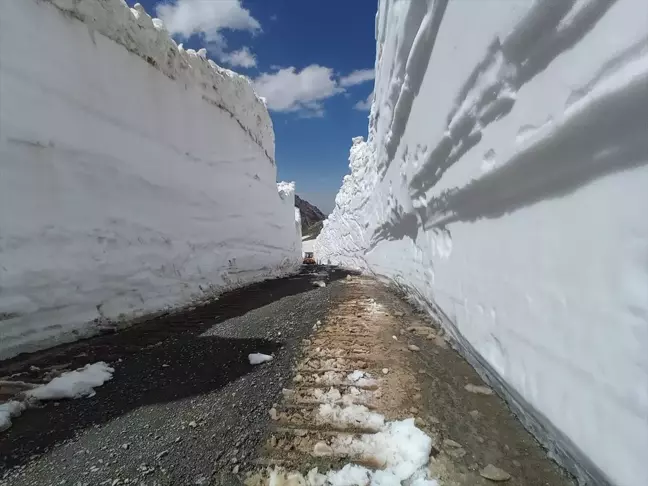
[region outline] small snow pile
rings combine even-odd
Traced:
[[[347,380],[354,383],[359,387],[368,387],[376,385],[377,381],[372,378],[370,374],[362,371],[357,370],[347,376]]]
[[[326,287],[326,283],[324,281],[320,280],[315,280],[317,281],[313,281],[313,286],[320,287]]]
[[[114,370],[104,362],[96,362],[74,371],[63,373],[46,384],[35,387],[22,393],[23,401],[14,400],[4,403],[0,403],[0,433],[11,427],[12,423],[11,419],[19,416],[26,408],[36,406],[39,401],[56,400],[70,398],[93,397],[96,393],[94,389],[112,378]]]
[[[371,412],[366,406],[353,404],[345,407],[327,403],[320,405],[316,418],[316,422],[320,425],[328,425],[343,429],[352,427],[375,430],[380,430],[384,425],[384,417],[377,413]]]
[[[20,416],[26,407],[24,403],[17,401],[13,400],[6,403],[0,404],[0,432],[4,431],[11,427],[12,423],[11,419]]]
[[[265,362],[271,361],[273,358],[273,356],[268,355],[260,353],[252,353],[247,356],[251,365],[258,365]]]
[[[328,391],[316,390],[313,395],[321,403],[315,420],[318,425],[327,425],[343,429],[354,427],[367,429],[375,432],[358,435],[338,435],[314,445],[313,454],[320,457],[331,456],[337,457],[344,456],[359,458],[376,465],[377,471],[349,463],[339,470],[320,474],[317,468],[312,469],[304,476],[298,472],[286,470],[278,467],[250,476],[245,484],[251,486],[287,486],[291,485],[312,486],[401,486],[405,484],[412,486],[438,486],[438,482],[429,477],[428,464],[433,442],[429,436],[416,427],[414,418],[386,423],[383,416],[358,403],[358,398],[366,398],[367,390],[360,390],[352,386],[347,394],[342,395],[338,389],[331,387]],[[358,383],[362,380],[374,380],[365,372],[358,370],[346,375],[347,381]],[[337,374],[335,378],[340,378],[344,374]]]
[[[365,302],[365,311],[370,315],[374,315],[380,312],[384,312],[384,307],[381,303],[377,303],[373,298],[369,299]]]
[[[438,486],[439,482],[430,478],[427,467],[432,445],[432,439],[414,425],[414,418],[386,423],[378,433],[362,435],[358,439],[352,436],[338,437],[326,449],[335,455],[342,454],[358,455],[367,458],[372,457],[381,465],[381,469],[375,471],[359,465],[348,464],[338,471],[330,471],[325,474],[319,473],[316,467],[306,475],[276,467],[268,472],[267,480],[260,477],[253,477],[245,484],[256,485],[286,486],[298,484],[304,486],[400,486],[407,484],[414,486]]]
[[[96,362],[74,371],[64,373],[46,384],[33,389],[26,392],[27,398],[32,398],[38,400],[57,400],[67,398],[93,397],[96,393],[94,388],[102,385],[107,381],[111,379],[114,369],[109,366],[104,362]]]
[[[383,465],[383,469],[372,474],[374,484],[401,484],[401,481],[412,480],[423,476],[427,465],[432,446],[432,439],[415,426],[413,417],[400,421],[396,421],[385,424],[381,431],[375,434],[365,434],[359,437],[339,436],[333,438],[330,446],[335,454],[344,454],[363,457],[374,457],[378,463]],[[378,477],[383,482],[378,482]]]
[[[346,406],[357,404],[365,404],[371,402],[373,395],[371,391],[357,388],[354,386],[350,386],[347,393],[343,394],[336,388],[332,387],[325,391],[321,389],[315,389],[312,393],[313,398],[320,402],[331,404],[340,404]]]

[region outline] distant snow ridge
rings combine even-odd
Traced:
[[[62,10],[77,18],[145,60],[152,66],[172,79],[202,91],[203,100],[229,112],[258,145],[263,148],[270,161],[274,164],[274,133],[271,120],[264,101],[254,91],[248,78],[220,66],[206,57],[206,51],[203,47],[197,52],[192,49],[185,50],[181,45],[177,45],[165,28],[163,21],[148,15],[142,5],[137,2],[132,9],[122,0],[46,0]]]

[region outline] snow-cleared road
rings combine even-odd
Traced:
[[[323,276],[304,275],[263,282],[224,295],[217,301],[196,309],[164,316],[122,331],[0,363],[0,377],[37,382],[52,371],[76,368],[95,361],[106,361],[116,368],[113,379],[97,389],[93,398],[47,403],[43,408],[28,410],[5,432],[0,434],[0,479],[11,468],[28,466],[10,471],[3,485],[36,485],[57,484],[64,479],[70,484],[96,485],[117,479],[157,484],[209,484],[215,472],[231,470],[236,464],[245,463],[261,442],[273,402],[290,380],[292,362],[301,340],[309,335],[316,320],[325,318],[335,287],[315,288],[311,282]],[[255,367],[248,363],[248,354],[254,352],[275,353],[275,360]],[[344,272],[329,270],[325,279],[330,281],[346,276]]]
[[[487,388],[476,373],[451,347],[441,329],[377,280],[314,266],[309,274],[261,283],[226,295],[206,306],[152,320],[119,333],[69,345],[0,364],[0,375],[35,382],[53,369],[73,368],[91,361],[104,360],[116,369],[113,379],[97,389],[96,397],[47,404],[41,409],[27,410],[0,439],[0,485],[108,484],[180,485],[189,484],[238,485],[248,476],[246,485],[269,485],[265,465],[281,465],[287,473],[305,473],[317,465],[320,472],[342,469],[343,475],[328,473],[328,483],[311,482],[298,484],[356,485],[363,482],[339,482],[354,477],[366,477],[367,471],[356,464],[394,474],[409,474],[412,470],[429,477],[416,485],[492,485],[483,476],[511,476],[506,484],[524,486],[566,486],[572,484],[491,390]],[[248,353],[274,354],[274,360],[255,366],[249,365]],[[328,281],[326,287],[313,287],[315,278]]]

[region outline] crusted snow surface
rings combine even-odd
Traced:
[[[642,451],[648,450],[648,354],[644,351],[648,342],[648,227],[644,213],[648,203],[648,95],[648,41],[646,37],[647,2],[641,0],[513,1],[468,2],[380,0],[376,24],[376,80],[367,141],[355,137],[350,152],[350,168],[314,249],[320,260],[389,277],[423,307],[442,317],[444,326],[476,364],[500,379],[524,423],[539,425],[534,429],[553,455],[587,483],[608,482],[624,486],[648,483]]]
[[[16,45],[0,41],[0,228],[0,359],[85,337],[129,323],[148,314],[210,298],[223,291],[255,281],[291,273],[299,267],[301,242],[296,229],[293,186],[277,189],[272,126],[266,107],[255,95],[247,79],[215,65],[199,53],[177,47],[158,21],[150,18],[139,5],[130,10],[122,0],[0,1],[0,30],[3,39],[24,39]]]

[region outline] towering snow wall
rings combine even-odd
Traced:
[[[438,316],[472,362],[493,382],[552,453],[588,484],[648,485],[648,351],[648,2],[641,0],[441,1],[380,0],[376,24],[377,51],[375,95],[370,117],[368,142],[355,138],[350,157],[351,174],[346,176],[334,209],[315,245],[318,258],[387,276]]]
[[[203,52],[184,51],[173,42],[159,20],[150,18],[138,5],[132,11],[121,0],[0,0],[0,358],[89,335],[109,323],[120,322],[173,305],[180,305],[224,289],[294,270],[300,261],[300,242],[296,233],[292,198],[288,209],[277,191],[274,158],[274,135],[268,112],[246,79],[207,60]]]

